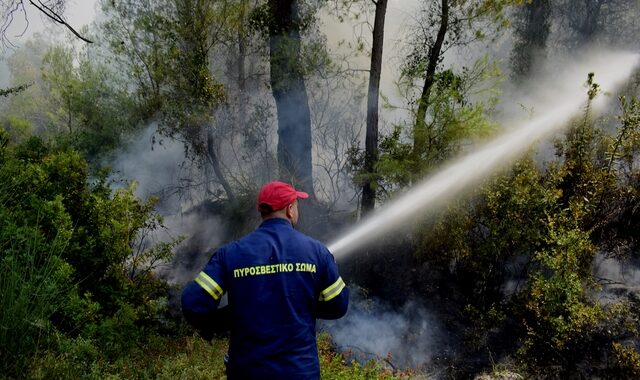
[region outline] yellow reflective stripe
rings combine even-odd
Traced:
[[[344,282],[340,276],[338,280],[321,292],[320,299],[322,301],[328,301],[334,298],[341,293],[341,292],[345,287],[346,286]]]
[[[200,272],[198,276],[196,277],[195,282],[197,283],[208,293],[216,300],[220,299],[224,292],[222,288],[210,277],[204,272]]]

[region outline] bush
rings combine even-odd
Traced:
[[[20,145],[11,146],[6,138],[0,149],[0,222],[3,227],[0,231],[0,290],[1,294],[0,335],[1,370],[10,377],[21,375],[34,355],[47,350],[65,350],[63,342],[75,339],[84,347],[89,344],[101,353],[101,358],[110,361],[123,356],[153,334],[159,322],[158,315],[166,305],[161,300],[168,286],[153,274],[154,267],[169,257],[177,241],[153,246],[136,244],[143,235],[161,226],[162,220],[153,213],[153,201],[142,203],[133,196],[133,187],[112,191],[104,175],[89,183],[88,164],[74,151],[54,150],[39,138],[30,138]]]
[[[46,344],[48,336],[53,329],[50,318],[61,309],[60,301],[69,297],[76,291],[72,280],[73,268],[60,257],[69,242],[72,233],[71,220],[64,210],[61,196],[57,195],[45,200],[27,196],[28,190],[39,184],[42,174],[38,167],[30,164],[24,164],[3,154],[0,165],[0,246],[2,251],[0,258],[0,348],[0,371],[11,376],[23,372],[29,358]]]
[[[589,239],[589,234],[583,231],[560,218],[562,220],[549,221],[548,236],[547,240],[548,248],[535,254],[534,258],[537,268],[531,271],[528,286],[519,296],[522,304],[517,305],[516,312],[522,319],[527,335],[523,338],[520,354],[531,362],[531,358],[540,360],[544,363],[560,364],[575,363],[584,355],[584,342],[589,341],[604,317],[603,308],[594,301],[589,300],[586,293],[590,278],[590,266],[596,251]]]
[[[598,284],[592,266],[596,252],[619,258],[631,257],[637,245],[638,207],[638,154],[640,150],[640,106],[635,99],[628,102],[622,97],[621,125],[614,136],[608,136],[587,113],[572,124],[564,138],[556,142],[557,158],[541,165],[528,157],[521,160],[507,173],[491,180],[466,201],[462,201],[439,219],[426,222],[415,236],[418,265],[440,275],[432,287],[446,289],[446,300],[463,303],[465,307],[448,306],[465,317],[466,348],[475,353],[482,349],[513,357],[513,353],[533,372],[554,367],[558,373],[593,373],[608,365],[601,358],[616,357],[618,372],[633,373],[637,353],[632,347],[615,345],[617,339],[639,343],[638,334],[622,323],[637,311],[627,312],[617,302],[604,306],[597,300]],[[636,296],[627,296],[633,305],[638,304]],[[434,276],[422,276],[429,281]]]
[[[612,345],[614,357],[614,366],[613,371],[617,378],[623,379],[640,378],[640,353],[632,347],[616,342]]]

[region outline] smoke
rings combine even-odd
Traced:
[[[609,303],[619,301],[621,297],[625,296],[629,293],[638,293],[640,290],[640,263],[637,258],[630,258],[620,259],[612,257],[599,253],[594,260],[593,267],[594,276],[599,280],[602,285],[602,290],[595,296],[599,301],[605,305]]]
[[[175,140],[159,138],[156,123],[152,123],[144,129],[128,139],[129,143],[113,154],[112,158],[106,164],[112,168],[114,175],[118,178],[128,182],[134,181],[136,185],[136,194],[139,198],[146,199],[152,196],[161,196],[162,208],[175,211],[180,202],[175,193],[170,191],[178,183],[181,171],[181,163],[185,161],[183,145]]]
[[[181,237],[185,239],[176,249],[174,259],[170,265],[162,268],[160,272],[168,281],[175,283],[183,283],[191,279],[204,265],[210,254],[210,249],[219,245],[223,239],[223,222],[215,215],[220,213],[213,202],[204,202],[200,199],[198,190],[188,188],[195,176],[194,170],[190,170],[189,160],[185,158],[184,145],[179,141],[164,138],[158,134],[156,123],[152,123],[135,135],[129,138],[129,143],[116,153],[107,164],[112,168],[116,184],[120,186],[132,182],[136,183],[135,194],[142,200],[157,196],[159,200],[155,210],[163,216],[163,228],[157,229],[147,238],[151,242],[169,242]]]
[[[582,92],[570,92],[586,82],[588,73],[593,72],[595,83],[603,84],[605,92],[599,97],[607,97],[611,94],[607,91],[615,91],[617,87],[609,85],[611,76],[621,73],[628,79],[630,69],[626,66],[614,65],[615,60],[625,55],[633,56],[632,52],[615,51],[600,49],[585,49],[582,53],[577,53],[571,57],[558,56],[541,63],[532,76],[520,84],[506,82],[501,89],[504,91],[496,118],[506,123],[510,123],[516,120],[526,120],[540,114],[563,98],[579,96],[586,100],[587,94],[587,87],[582,85]]]
[[[418,301],[409,300],[402,306],[394,308],[380,300],[365,297],[358,289],[352,289],[349,310],[345,317],[337,321],[322,321],[319,326],[330,333],[337,348],[352,359],[362,363],[372,359],[384,360],[391,368],[404,368],[425,369],[444,353],[451,349],[452,339],[445,332],[444,328],[439,321],[426,305]]]
[[[640,286],[640,267],[637,262],[630,260],[626,260],[622,261],[615,258],[607,257],[599,253],[594,261],[594,272],[597,277],[613,282],[624,283],[631,286]]]
[[[213,216],[206,208],[203,208],[184,213],[173,215],[165,219],[165,225],[169,231],[188,237],[176,250],[174,259],[169,267],[162,271],[163,277],[171,283],[183,284],[193,279],[198,272],[202,269],[211,255],[213,248],[219,246],[223,240],[223,235],[222,230],[223,222],[219,217]]]

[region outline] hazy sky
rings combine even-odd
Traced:
[[[397,40],[403,25],[410,21],[418,8],[420,0],[389,0],[389,4],[387,9],[385,46],[392,50],[393,44],[393,40]],[[77,30],[84,25],[88,24],[94,19],[98,0],[68,0],[64,16],[68,23]],[[43,31],[46,25],[51,25],[52,23],[34,7],[25,1],[25,7],[29,24],[28,28],[25,33],[26,36]],[[353,37],[358,30],[348,23],[344,23],[338,26],[332,25],[326,31],[329,36],[335,37],[335,40]],[[12,24],[9,37],[13,38],[15,43],[19,44],[20,40],[25,37],[17,37],[25,28],[26,22],[22,16],[16,18]],[[62,33],[65,28],[61,26],[60,33]],[[366,35],[371,32],[363,30]]]
[[[397,59],[392,59],[400,53],[395,48],[403,33],[406,29],[405,25],[412,22],[420,3],[420,0],[389,0],[385,25],[384,64],[386,70],[394,70],[391,66],[396,65]],[[56,25],[26,1],[25,8],[27,12],[28,28],[24,31],[27,23],[22,15],[16,16],[7,35],[11,42],[18,48],[32,35],[37,32],[44,32],[46,27],[52,33],[64,38],[71,34],[64,26]],[[371,32],[363,22],[359,25],[348,22],[337,24],[334,19],[325,19],[323,28],[330,42],[336,42],[340,40],[345,40],[354,42],[358,34],[362,35],[365,39],[370,40]],[[84,26],[92,22],[96,14],[97,0],[68,0],[64,16],[67,21],[74,29],[79,30]],[[363,56],[357,62],[358,68],[368,69],[368,58]],[[385,76],[383,76],[382,90],[390,90],[394,83],[385,81]],[[373,13],[370,20],[371,26],[373,22]]]

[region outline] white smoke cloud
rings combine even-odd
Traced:
[[[177,249],[176,256],[169,270],[164,271],[164,278],[171,283],[182,284],[193,279],[204,266],[212,253],[211,249],[220,245],[223,239],[222,228],[223,224],[220,218],[209,215],[207,216],[194,212],[189,213],[181,213],[165,218],[165,225],[173,237],[180,236],[187,238]]]
[[[139,133],[128,139],[129,143],[115,153],[108,164],[112,169],[116,178],[120,178],[126,181],[133,181],[137,182],[136,195],[143,199],[164,193],[169,188],[178,183],[182,163],[185,161],[183,144],[174,140],[161,138],[157,131],[157,123],[152,123]]]
[[[327,330],[331,335],[334,342],[340,351],[350,353],[355,360],[362,361],[373,359],[385,360],[392,366],[399,368],[408,368],[425,369],[431,362],[437,353],[444,351],[445,346],[452,342],[445,342],[442,325],[434,315],[429,310],[427,306],[417,301],[408,300],[402,307],[394,309],[381,301],[364,297],[356,290],[352,289],[349,310],[346,316],[336,321],[322,321],[320,327]]]
[[[157,131],[157,123],[152,123],[137,134],[130,137],[127,144],[115,154],[108,164],[113,169],[113,177],[125,183],[136,182],[136,196],[144,200],[152,196],[161,197],[156,210],[163,216],[163,228],[157,230],[147,237],[150,244],[161,242],[169,242],[181,237],[186,240],[176,248],[176,256],[171,268],[162,268],[163,275],[169,282],[182,283],[193,278],[194,274],[201,269],[210,254],[209,250],[219,245],[223,238],[223,223],[211,210],[212,205],[206,202],[200,203],[199,198],[190,194],[188,189],[180,189],[181,178],[193,178],[194,174],[188,170],[189,165],[185,158],[184,146],[181,142],[161,136]]]
[[[630,292],[640,292],[640,263],[631,258],[618,259],[604,255],[600,252],[593,261],[593,272],[596,277],[603,285],[602,290],[595,296],[599,301],[604,304],[617,301],[624,295]]]

